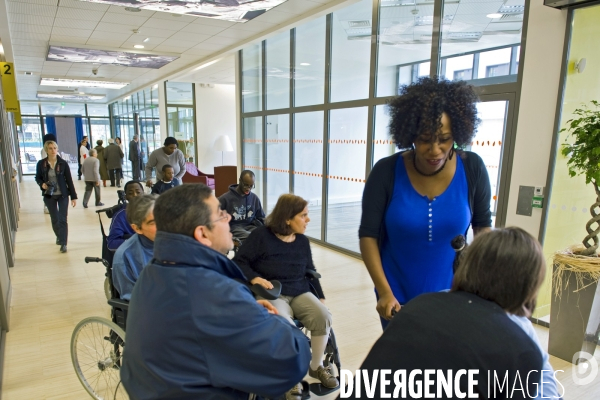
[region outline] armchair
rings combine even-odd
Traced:
[[[186,174],[183,175],[182,180],[183,183],[202,183],[210,187],[213,191],[215,188],[215,182],[214,175],[210,174],[206,174],[200,171],[194,164],[190,162],[186,162]]]

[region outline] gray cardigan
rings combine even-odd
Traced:
[[[90,156],[83,161],[82,168],[81,167],[84,178],[84,181],[89,182],[100,182],[101,178],[99,170],[100,166],[100,161],[98,158]]]
[[[182,150],[176,149],[171,155],[167,155],[164,151],[162,147],[153,151],[150,155],[146,164],[145,169],[146,179],[150,179],[152,176],[152,169],[156,168],[156,180],[162,180],[162,168],[166,163],[172,166],[174,170],[174,178],[178,179],[179,182],[182,183],[182,178],[186,171],[185,160]]]

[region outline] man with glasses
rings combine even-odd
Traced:
[[[301,331],[290,324],[265,300],[255,300],[249,288],[238,280],[245,281],[245,277],[237,266],[224,255],[233,247],[229,224],[230,215],[220,209],[218,200],[207,186],[200,184],[188,184],[173,188],[158,197],[154,207],[156,230],[153,260],[143,269],[132,291],[127,323],[127,346],[123,356],[121,375],[122,382],[131,399],[248,399],[250,394],[278,399],[305,376],[311,357],[308,341]]]
[[[229,191],[219,197],[219,201],[222,209],[226,210],[232,217],[230,222],[231,232],[236,239],[245,240],[256,227],[263,225],[265,214],[260,199],[251,191],[255,186],[255,176],[253,172],[249,170],[243,170],[240,176],[239,184],[230,186]]]

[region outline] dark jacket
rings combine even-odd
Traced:
[[[108,170],[106,165],[106,161],[104,158],[104,153],[105,147],[101,145],[99,145],[94,148],[97,150],[97,157],[100,162],[100,175],[102,180],[108,180],[109,178]]]
[[[264,218],[266,217],[259,198],[252,191],[247,195],[242,195],[236,190],[238,186],[237,184],[229,186],[229,191],[220,196],[219,200],[222,209],[226,210],[232,217],[229,225],[251,225],[256,218],[263,223]]]
[[[258,304],[247,286],[233,279],[246,280],[236,265],[225,256],[187,236],[158,231],[154,245],[154,259],[142,271],[132,291],[127,324],[127,345],[121,370],[122,382],[132,400],[173,399],[186,400],[247,399],[249,392],[271,398],[278,398],[303,378],[307,371],[311,356],[308,341],[301,331],[280,316],[268,314],[265,308]]]
[[[140,158],[140,147],[136,141],[135,140],[131,140],[129,144],[129,155],[128,157],[129,161],[138,161]]]
[[[388,379],[387,393],[392,393],[395,386],[393,376],[396,371],[406,370],[406,390],[411,371],[422,370],[415,378],[424,383],[426,370],[433,370],[448,376],[447,371],[452,371],[452,379],[459,370],[475,370],[479,373],[473,376],[476,381],[475,391],[480,399],[530,399],[526,391],[533,395],[540,381],[543,362],[540,349],[521,327],[514,323],[503,309],[495,303],[466,292],[422,294],[406,304],[395,316],[374,345],[360,368],[372,377],[374,370],[391,370]],[[496,372],[500,385],[506,375],[509,380],[503,391],[496,384],[496,396],[493,396],[493,381],[489,386],[491,396],[488,396],[488,370],[492,381]],[[381,399],[379,378],[375,385],[374,397],[366,397],[364,384],[359,397],[354,390],[351,398]],[[437,378],[433,375],[429,393],[437,393]],[[466,391],[466,376],[462,377],[460,387],[461,391]],[[459,398],[442,394],[437,399]],[[510,392],[516,383],[516,388],[511,397]],[[456,393],[453,382],[452,393]],[[415,398],[407,394],[407,399]]]
[[[57,182],[61,192],[61,197],[69,196],[72,200],[76,200],[77,196],[73,182],[70,169],[68,163],[59,156],[57,156],[57,162],[55,168],[57,178]],[[37,162],[35,179],[41,190],[43,196],[46,190],[42,188],[42,184],[48,182],[48,172],[50,168],[47,157]]]
[[[400,152],[382,159],[376,163],[371,172],[364,188],[362,203],[362,215],[359,230],[359,238],[366,237],[377,238],[380,246],[386,234],[384,219],[394,191],[396,162],[403,152]],[[480,156],[475,153],[467,151],[456,151],[463,161],[468,188],[468,196],[471,215],[471,226],[476,227],[491,227],[491,212],[490,208],[491,192],[489,177],[484,163]]]
[[[104,149],[103,154],[104,159],[106,162],[106,166],[108,170],[117,169],[122,168],[122,160],[124,156],[123,152],[119,146],[113,143],[111,143]]]

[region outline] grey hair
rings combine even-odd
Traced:
[[[147,194],[142,195],[134,197],[128,204],[126,210],[126,214],[127,220],[130,224],[135,225],[139,228],[141,228],[142,224],[148,215],[149,213],[153,211],[155,202],[157,198],[157,195]]]
[[[92,156],[97,155],[97,150],[92,148],[91,150],[90,148],[89,155]]]

